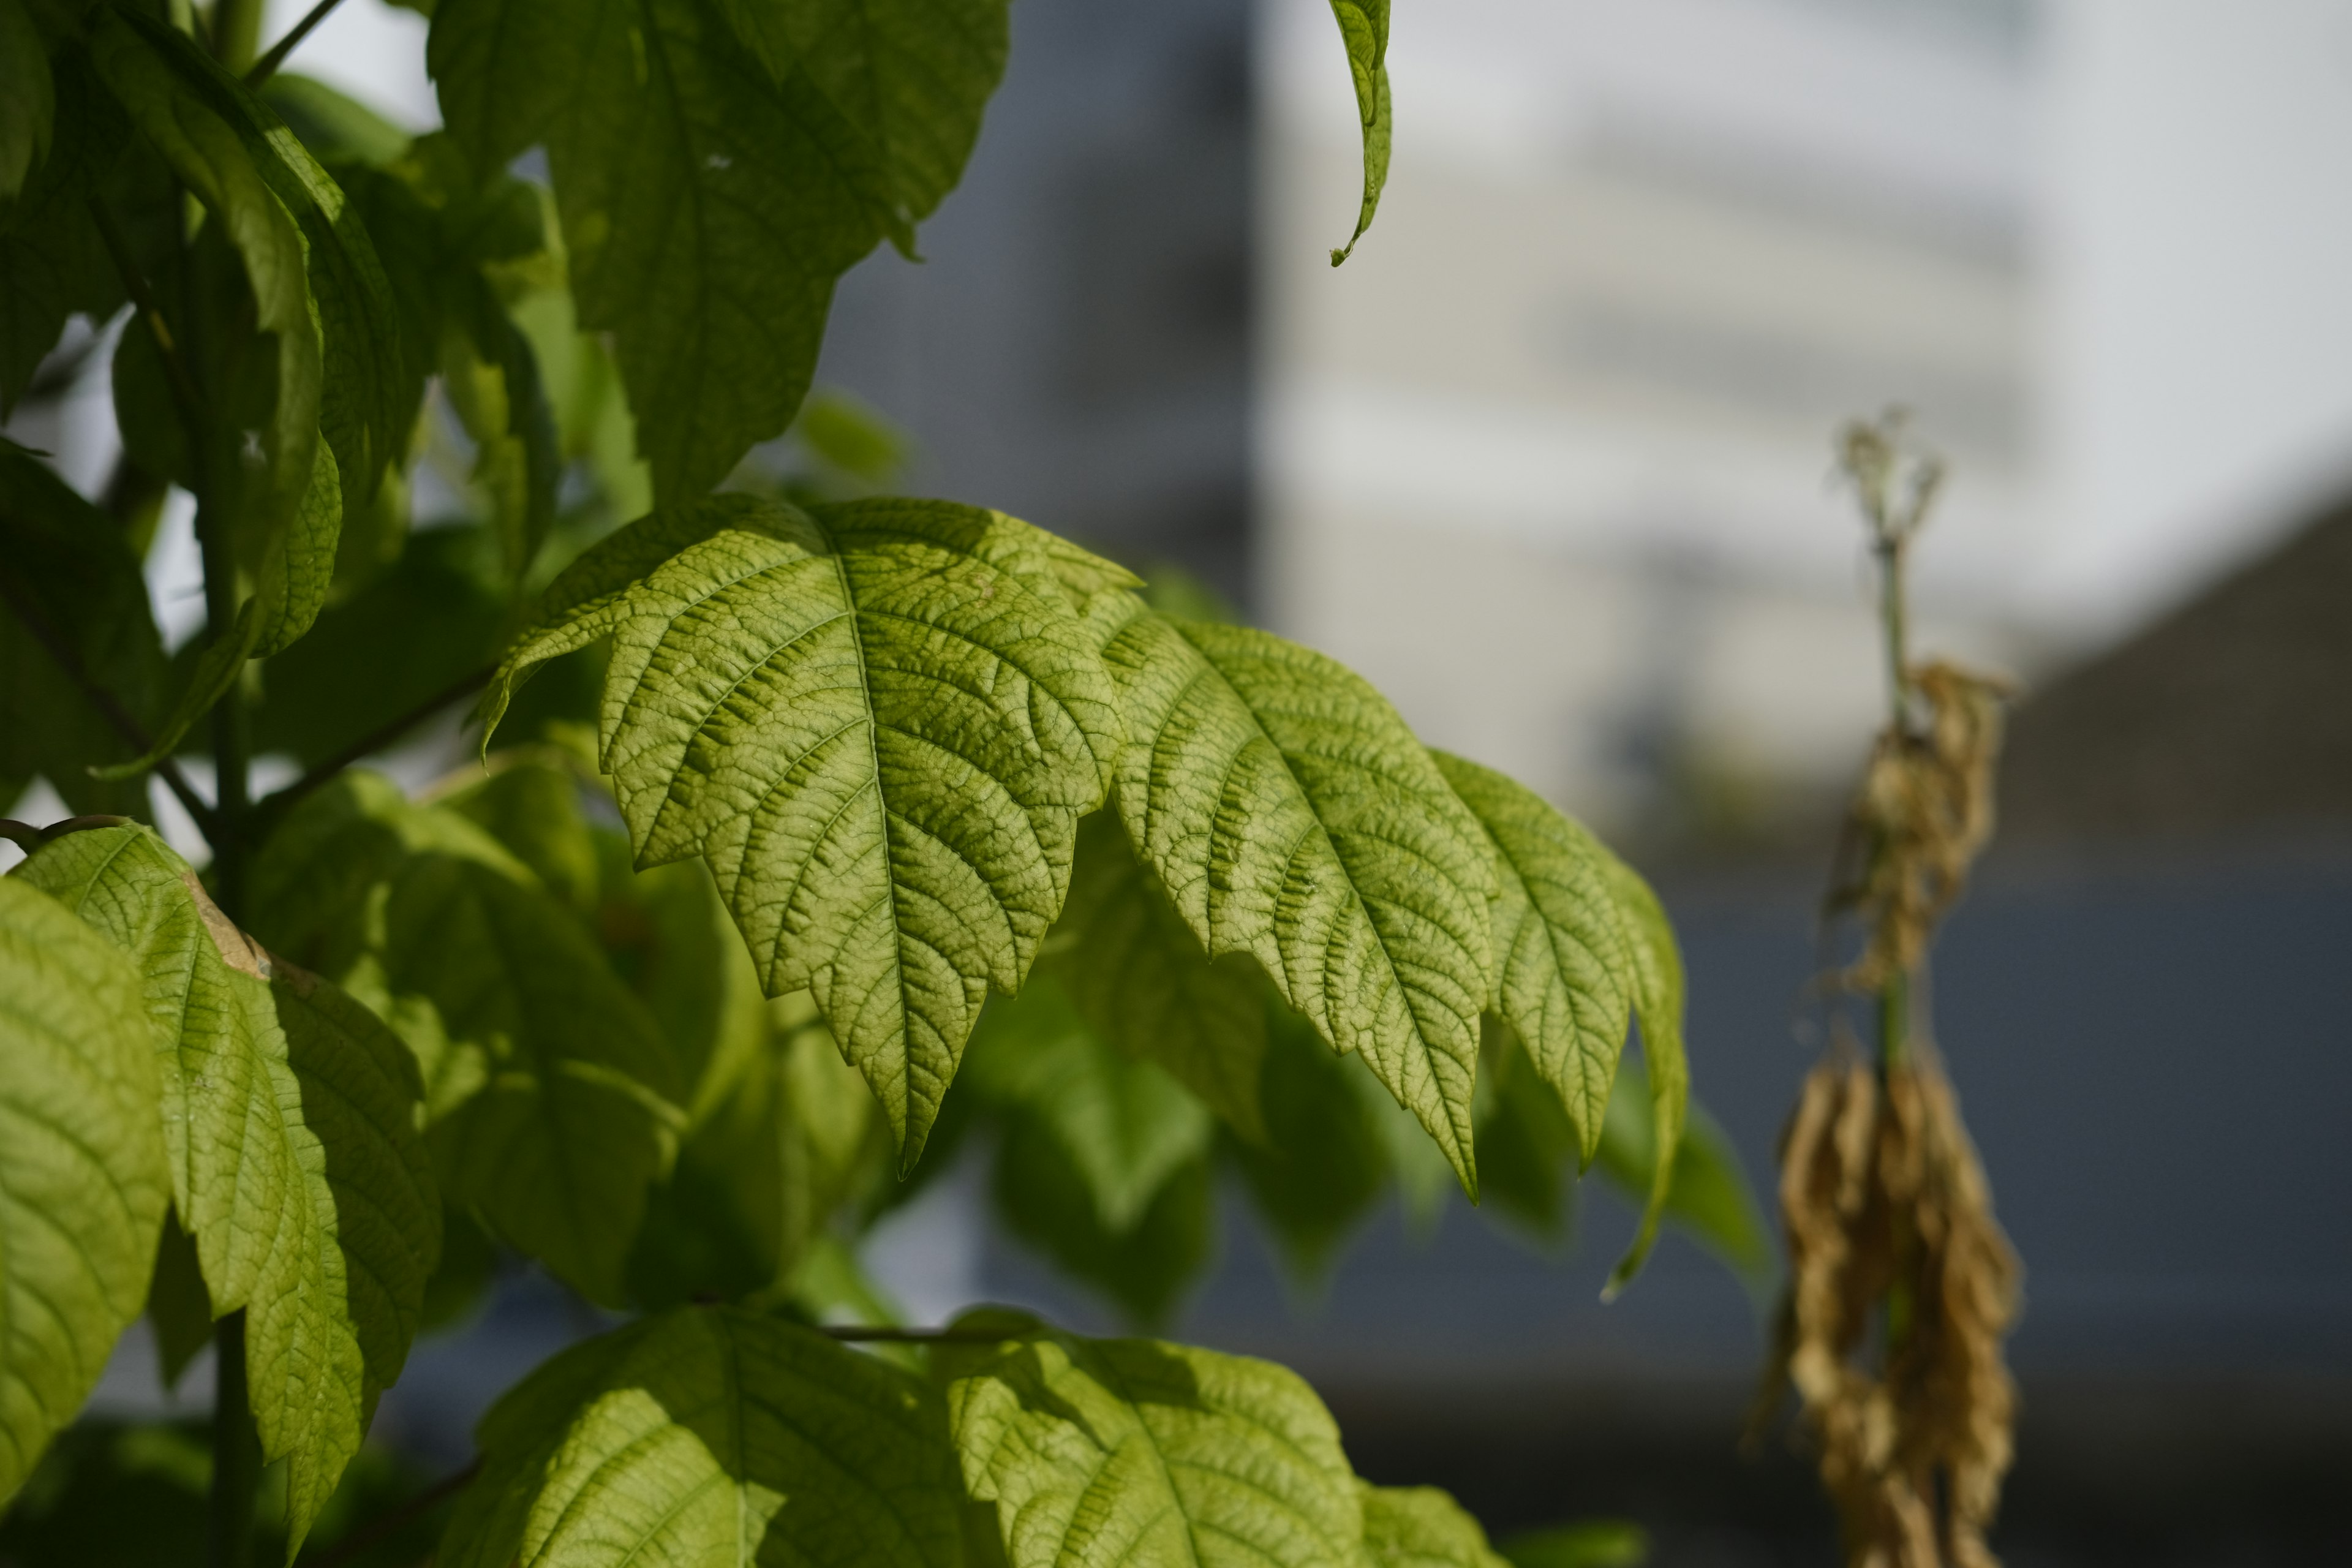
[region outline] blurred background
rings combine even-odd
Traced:
[[[2002,837],[1937,951],[1938,1033],[2026,1273],[2021,1457],[1996,1543],[2009,1564],[2314,1564],[2352,1562],[2352,5],[2305,0],[1403,0],[1392,21],[1396,157],[1377,227],[1335,272],[1359,192],[1355,110],[1322,0],[1020,0],[1011,67],[962,189],[922,231],[920,265],[879,253],[842,285],[821,377],[908,433],[915,489],[993,504],[1145,566],[1181,566],[1263,623],[1348,661],[1390,695],[1426,740],[1515,773],[1624,846],[1664,891],[1686,948],[1696,1084],[1768,1196],[1774,1136],[1818,1042],[1795,1026],[1836,819],[1885,702],[1860,525],[1829,476],[1835,426],[1901,404],[1953,476],[1916,560],[1917,647],[2008,672],[2023,690],[2002,773]],[[1764,1310],[1732,1275],[1676,1239],[1614,1306],[1596,1300],[1632,1215],[1593,1187],[1567,1245],[1516,1239],[1462,1209],[1419,1226],[1383,1212],[1318,1283],[1298,1285],[1231,1205],[1219,1270],[1174,1325],[1185,1337],[1288,1360],[1323,1389],[1367,1475],[1449,1485],[1498,1532],[1591,1514],[1638,1519],[1665,1565],[1828,1562],[1831,1520],[1800,1459],[1736,1449]],[[1082,1325],[1113,1321],[992,1228],[971,1181],[944,1183],[888,1224],[871,1261],[919,1321],[983,1298],[1042,1305]],[[469,1334],[421,1346],[378,1431],[462,1458],[467,1422],[543,1344],[583,1327],[553,1291],[523,1279]],[[293,61],[417,130],[437,122],[416,14],[349,0]],[[103,374],[10,426],[94,487],[115,452]],[[201,619],[184,516],[150,566],[166,631]],[[152,1407],[152,1372],[130,1347],[105,1397]]]

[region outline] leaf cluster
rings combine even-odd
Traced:
[[[1680,956],[1651,889],[1587,831],[1516,782],[1423,746],[1377,690],[1312,649],[1179,606],[1108,559],[986,508],[886,494],[906,447],[866,410],[808,391],[835,280],[886,240],[904,252],[961,174],[1007,52],[1006,0],[437,0],[427,50],[448,129],[412,139],[326,87],[239,58],[236,8],[0,0],[0,413],[105,365],[124,456],[93,499],[24,447],[0,443],[0,799],[46,779],[81,816],[5,830],[28,853],[0,886],[0,1498],[35,1534],[194,1474],[170,1434],[59,1436],[132,1321],[146,1315],[172,1378],[209,1339],[236,1365],[210,1464],[226,1498],[246,1428],[274,1471],[271,1529],[289,1561],[371,1482],[362,1441],[418,1334],[465,1317],[506,1268],[534,1266],[624,1324],[545,1363],[493,1410],[436,1560],[454,1563],[774,1561],[921,1568],[1126,1560],[1496,1568],[1479,1526],[1440,1494],[1365,1487],[1311,1390],[1278,1367],[1155,1341],[1087,1341],[998,1313],[864,1354],[817,1326],[901,1332],[856,1258],[863,1231],[976,1139],[1008,1226],[1146,1322],[1164,1317],[1213,1255],[1218,1191],[1237,1182],[1302,1270],[1318,1268],[1392,1183],[1426,1215],[1455,1183],[1547,1237],[1565,1228],[1570,1176],[1597,1162],[1644,1205],[1621,1285],[1672,1215],[1744,1268],[1761,1256],[1738,1168],[1689,1106]],[[206,592],[204,636],[167,653],[141,574],[167,494],[192,497]],[[359,768],[477,689],[485,761],[421,792]],[[1363,113],[1368,226],[1387,166],[1386,5],[1335,4]],[[151,826],[149,774],[182,798],[211,853],[184,858]],[[249,800],[255,754],[292,757],[294,783]],[[220,781],[206,799],[179,765],[195,754]],[[789,433],[796,468],[754,455]]]

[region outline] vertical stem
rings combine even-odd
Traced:
[[[212,14],[211,35],[215,55],[222,66],[233,75],[242,76],[255,62],[259,48],[259,33],[265,7],[262,0],[217,0]]]
[[[216,1381],[213,1438],[214,1471],[210,1501],[208,1556],[209,1568],[250,1568],[255,1500],[260,1472],[260,1453],[249,1406],[245,1342],[246,1312],[241,1310],[222,1320],[215,1328]]]

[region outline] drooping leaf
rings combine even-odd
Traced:
[[[1392,135],[1391,92],[1385,60],[1390,18],[1390,0],[1330,0],[1345,45],[1360,116],[1363,153],[1363,192],[1356,226],[1346,247],[1332,249],[1330,261],[1335,268],[1343,263],[1372,224],[1388,172]]]
[[[1751,1188],[1736,1147],[1702,1104],[1691,1102],[1683,1137],[1675,1153],[1673,1177],[1664,1217],[1727,1265],[1759,1299],[1771,1284],[1778,1262],[1770,1231]],[[1612,1180],[1639,1199],[1646,1199],[1655,1180],[1655,1130],[1647,1078],[1639,1063],[1628,1063],[1610,1100],[1597,1166]]]
[[[1578,1136],[1556,1090],[1539,1076],[1512,1027],[1489,1018],[1480,1076],[1478,1129],[1479,1152],[1486,1205],[1525,1226],[1539,1243],[1557,1243],[1566,1238],[1574,1211],[1569,1174],[1582,1163]]]
[[[82,668],[138,722],[148,722],[166,677],[140,566],[112,523],[29,452],[0,438],[0,781],[45,777],[77,813],[145,816],[145,785],[96,781],[88,766],[127,759],[134,750],[86,691],[68,677],[34,626],[63,643]]]
[[[45,43],[22,0],[0,0],[0,204],[13,201],[22,194],[27,180],[47,155],[54,132],[56,89]]]
[[[170,1185],[158,1111],[153,1033],[131,963],[61,905],[20,878],[0,879],[0,1504],[16,1496],[55,1433],[72,1418],[101,1374],[119,1335],[142,1311]]]
[[[493,727],[515,687],[539,663],[608,637],[613,647],[598,743],[642,867],[700,855],[710,867],[772,994],[812,987],[835,1035],[881,1100],[908,1167],[916,1159],[987,991],[1017,989],[1066,894],[1077,819],[1101,803],[1120,734],[1112,686],[1037,530],[998,514],[941,502],[865,501],[803,511],[748,497],[722,495],[694,508],[656,514],[600,543],[557,580],[494,681],[484,708]]]
[[[1160,1181],[1142,1208],[1117,1229],[1107,1226],[1090,1193],[1090,1182],[1060,1139],[1034,1116],[1019,1115],[1007,1121],[993,1168],[992,1189],[996,1209],[1013,1236],[1076,1279],[1104,1292],[1135,1324],[1150,1330],[1163,1323],[1181,1296],[1212,1262],[1216,1238],[1215,1186],[1210,1161],[1197,1156]]]
[[[1492,1548],[1480,1523],[1444,1491],[1430,1487],[1393,1488],[1360,1483],[1362,1500],[1365,1545],[1373,1568],[1509,1568],[1508,1562]]]
[[[1361,1078],[1373,1094],[1388,1098],[1364,1069],[1328,1052],[1309,1024],[1269,994],[1265,995],[1268,1042],[1260,1090],[1266,1136],[1261,1144],[1236,1140],[1227,1146],[1256,1207],[1297,1276],[1311,1280],[1328,1267],[1342,1239],[1370,1215],[1392,1173],[1391,1141],[1384,1135],[1381,1109],[1350,1080]],[[1436,1148],[1415,1124],[1414,1134],[1423,1148]]]
[[[1358,1491],[1331,1417],[1308,1386],[1292,1373],[1268,1363],[1150,1340],[1093,1341],[1036,1332],[1014,1342],[950,1384],[947,1402],[971,1496],[993,1504],[1009,1568],[1105,1568],[1131,1562],[1197,1564],[1202,1568],[1349,1568],[1360,1563],[1364,1523]]]
[[[1035,1135],[1057,1145],[1077,1182],[1076,1196],[1092,1207],[1097,1226],[1112,1235],[1129,1230],[1163,1184],[1208,1149],[1213,1127],[1203,1105],[1155,1065],[1121,1055],[1087,1024],[1055,979],[1039,973],[1014,997],[992,1001],[973,1040],[965,1069],[973,1090],[1019,1123],[1009,1139]]]
[[[613,973],[576,915],[548,893],[528,868],[456,811],[412,805],[381,776],[353,772],[311,795],[289,816],[257,859],[251,882],[257,928],[282,949],[313,960],[380,1015],[408,1045],[423,1073],[434,1167],[449,1199],[470,1205],[510,1241],[594,1300],[622,1300],[622,1271],[651,1182],[665,1163],[681,1118],[675,1067],[645,1008]]]
[[[436,7],[428,54],[448,125],[483,168],[500,167],[535,142],[547,145],[582,327],[613,331],[640,439],[665,505],[691,500],[725,477],[752,444],[782,433],[807,391],[835,280],[887,234],[906,240],[908,219],[929,208],[959,171],[1003,58],[1003,5],[969,0],[802,6],[751,0],[638,0],[583,14],[558,0],[452,0]],[[757,30],[748,45],[730,21]]]
[[[1213,960],[1139,860],[1115,815],[1098,812],[1081,826],[1076,868],[1062,921],[1071,943],[1045,961],[1090,1025],[1122,1051],[1165,1068],[1249,1140],[1262,1142],[1265,1132],[1257,1098],[1266,1047],[1265,975],[1248,956],[1231,952]]]
[[[1689,1076],[1683,1037],[1685,980],[1679,950],[1662,905],[1639,875],[1612,857],[1611,865],[1620,908],[1625,911],[1633,979],[1633,993],[1652,1106],[1654,1175],[1639,1231],[1612,1276],[1604,1296],[1614,1296],[1635,1276],[1653,1245],[1672,1195],[1690,1094]]]
[[[1602,1117],[1630,1023],[1633,973],[1614,857],[1585,830],[1524,786],[1494,771],[1439,752],[1433,754],[1449,784],[1479,819],[1495,847],[1501,889],[1492,912],[1497,986],[1494,1008],[1526,1047],[1538,1069],[1559,1094],[1578,1133],[1580,1164],[1590,1163],[1601,1141]]]
[[[1360,678],[1326,658],[1253,628],[1176,622],[1142,611],[1111,640],[1103,657],[1119,688],[1130,742],[1121,763],[1118,803],[1132,842],[1210,953],[1249,952],[1336,1050],[1361,1052],[1385,1086],[1422,1121],[1473,1196],[1476,1193],[1471,1106],[1481,1013],[1494,984],[1487,902],[1496,888],[1494,857],[1483,832],[1391,707]]]
[[[813,1568],[955,1568],[961,1559],[955,1459],[940,1396],[912,1375],[785,1321],[733,1309],[680,1308],[570,1351],[541,1368],[492,1409],[477,1433],[486,1469],[463,1500],[436,1560],[449,1568],[702,1568],[712,1563],[789,1563]]]
[[[164,1048],[158,1058],[175,1209],[194,1241],[214,1311],[245,1310],[251,1405],[266,1457],[288,1460],[289,1534],[298,1545],[357,1448],[378,1395],[397,1378],[417,1325],[425,1285],[439,1252],[439,1201],[415,1121],[422,1089],[409,1053],[368,1011],[318,977],[273,959],[220,915],[185,864],[148,830],[130,825],[70,834],[48,843],[16,873],[63,901],[135,961]]]

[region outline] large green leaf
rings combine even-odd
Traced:
[[[1430,1487],[1390,1488],[1361,1483],[1365,1543],[1373,1568],[1509,1568],[1507,1561],[1493,1550],[1480,1523],[1445,1492]]]
[[[1330,1415],[1297,1375],[1265,1362],[1149,1340],[1094,1341],[1042,1332],[1018,1341],[950,1384],[949,1406],[966,1486],[974,1498],[993,1503],[1009,1568],[1107,1568],[1129,1563],[1198,1564],[1204,1568],[1360,1568],[1364,1522],[1357,1488]]]
[[[1492,910],[1497,986],[1494,1010],[1517,1034],[1544,1078],[1559,1093],[1577,1131],[1582,1163],[1589,1163],[1600,1144],[1603,1114],[1631,1017],[1633,969],[1615,858],[1589,833],[1524,786],[1488,768],[1441,752],[1433,754],[1450,784],[1482,823],[1496,848],[1501,891]]]
[[[677,1068],[643,1005],[615,976],[576,915],[548,893],[528,868],[457,812],[410,805],[381,776],[351,773],[310,797],[286,820],[257,861],[251,887],[257,929],[283,949],[313,960],[388,1022],[416,1055],[424,1078],[434,1166],[450,1200],[471,1205],[511,1242],[596,1300],[622,1300],[622,1269],[644,1209],[646,1190],[666,1162],[682,1117]]]
[[[477,1433],[486,1468],[463,1501],[436,1559],[446,1568],[694,1568],[756,1563],[805,1568],[955,1568],[960,1561],[959,1487],[940,1397],[914,1376],[797,1325],[736,1309],[681,1308],[570,1351],[539,1370],[493,1408]]]
[[[175,1211],[194,1241],[214,1312],[244,1310],[252,1408],[266,1457],[287,1458],[289,1531],[298,1544],[358,1447],[377,1396],[397,1378],[419,1319],[425,1286],[439,1253],[440,1206],[415,1120],[422,1087],[409,1052],[364,1008],[315,975],[274,960],[220,914],[186,865],[147,829],[128,826],[72,833],[46,845],[16,874],[53,894],[134,959],[164,1048],[158,1058]]]
[[[992,1194],[997,1212],[1013,1236],[1045,1257],[1074,1279],[1102,1290],[1139,1328],[1158,1328],[1211,1261],[1216,1239],[1216,1189],[1211,1162],[1197,1156],[1160,1181],[1143,1207],[1117,1230],[1105,1226],[1087,1176],[1062,1143],[1033,1118],[1021,1116],[1006,1123],[992,1173]]]
[[[1097,642],[1061,585],[1066,568],[1035,529],[996,513],[941,502],[865,501],[803,511],[731,494],[646,519],[593,548],[551,586],[531,629],[511,649],[485,702],[493,727],[519,681],[541,662],[609,637],[612,650],[598,743],[642,867],[701,855],[715,875],[772,994],[812,987],[837,1039],[874,1089],[912,1166],[988,990],[1018,988],[1067,892],[1077,820],[1102,802],[1122,731]]]
[[[1210,953],[1251,953],[1336,1050],[1361,1052],[1391,1092],[1420,1119],[1475,1197],[1472,1106],[1480,1015],[1494,986],[1488,902],[1497,887],[1493,854],[1484,833],[1392,708],[1359,677],[1324,657],[1254,628],[1173,621],[1147,611],[1136,615],[1105,649],[1131,740],[1119,768],[1118,806],[1133,843]]]
[[[1115,814],[1100,813],[1082,824],[1076,869],[1061,924],[1069,942],[1045,961],[1092,1026],[1126,1053],[1162,1067],[1247,1138],[1261,1142],[1265,1135],[1258,1094],[1266,1045],[1265,976],[1250,957],[1234,952],[1213,960],[1136,856]]]
[[[1390,85],[1385,65],[1390,19],[1390,0],[1329,0],[1346,47],[1360,117],[1363,154],[1363,187],[1358,220],[1347,246],[1331,250],[1332,266],[1343,264],[1373,221],[1390,164],[1392,129]]]
[[[559,0],[449,0],[436,7],[428,54],[448,125],[483,167],[499,167],[536,142],[547,145],[582,327],[613,331],[645,452],[665,503],[690,500],[724,478],[753,443],[782,434],[808,389],[835,279],[888,234],[907,242],[908,220],[928,211],[958,174],[1003,60],[1003,0],[853,0],[818,6],[772,0],[635,0],[583,10]]]
[[[113,523],[29,452],[0,437],[0,796],[34,775],[44,776],[76,812],[144,816],[145,783],[109,782],[90,778],[89,766],[126,760],[134,751],[87,692],[70,679],[17,607],[21,606],[66,646],[84,671],[141,723],[150,719],[166,672],[140,566]]]
[[[19,878],[0,879],[0,1505],[17,1493],[54,1433],[70,1420],[96,1384],[119,1335],[142,1311],[170,1185],[158,1110],[153,1030],[131,963],[56,901]]]

